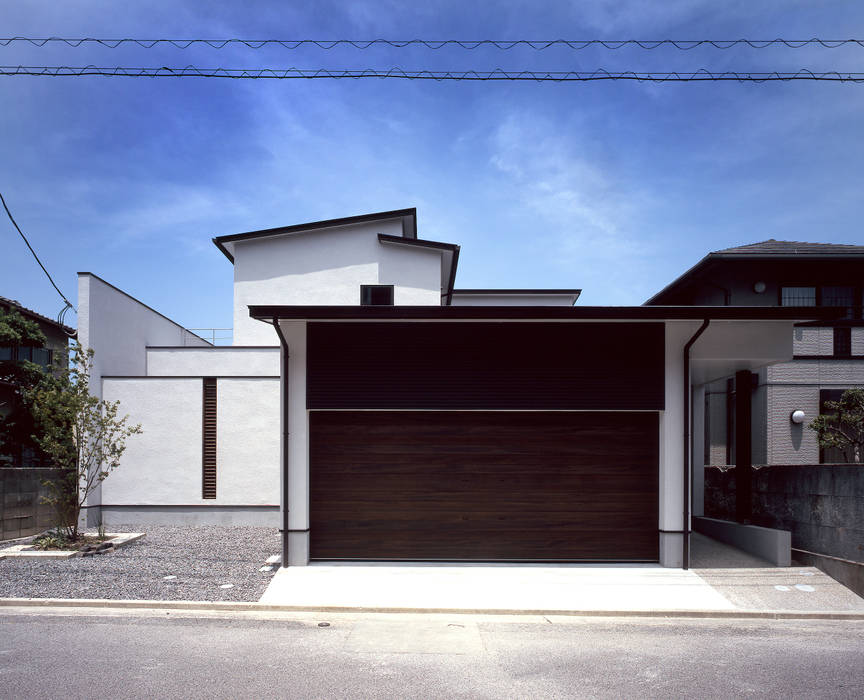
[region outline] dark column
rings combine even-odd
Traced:
[[[752,405],[752,373],[748,369],[736,372],[735,381],[735,464],[736,486],[736,516],[739,523],[749,523],[752,518],[752,440],[751,427]]]

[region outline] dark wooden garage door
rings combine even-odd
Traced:
[[[311,555],[313,559],[527,561],[656,561],[658,557],[657,493],[658,463],[658,419],[656,413],[314,411],[310,413]]]

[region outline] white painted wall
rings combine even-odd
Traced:
[[[106,379],[102,382],[105,400],[120,401],[120,414],[129,413],[131,423],[141,423],[143,434],[129,437],[122,463],[102,484],[102,502],[107,505],[180,505],[201,503],[202,423],[202,381],[198,379]]]
[[[383,244],[378,241],[377,233],[402,236],[401,220],[368,223],[238,242],[234,246],[234,345],[268,345],[273,343],[273,330],[262,323],[249,317],[248,305],[359,305],[361,284],[394,284],[394,302],[398,305],[441,305],[441,253],[434,249]]]
[[[147,348],[147,376],[280,376],[280,348],[276,345],[271,348],[253,348],[240,346],[205,348]],[[273,339],[277,338],[275,331],[270,328]]]
[[[133,375],[142,376],[146,374],[146,345],[174,345],[208,347],[207,343],[186,329],[97,277],[89,273],[79,273],[78,303],[79,340],[83,346],[91,348],[95,351],[93,371],[91,377],[91,389],[97,395],[101,388],[100,377],[108,375]]]
[[[659,513],[659,530],[674,533],[684,530],[683,505],[684,419],[683,347],[701,325],[698,321],[667,322],[665,327],[665,409],[660,415]],[[679,535],[666,535],[661,534],[661,565],[669,567],[681,567],[683,560],[683,537]]]
[[[202,430],[202,378],[120,378],[102,380],[105,399],[121,401],[120,413],[130,415],[130,423],[141,423],[143,434],[129,438],[121,466],[103,482],[102,502],[106,505],[196,505],[202,506],[237,505],[278,505],[280,461],[279,379],[217,379],[217,499],[201,498]]]
[[[226,379],[218,378],[217,383],[217,504],[258,505],[278,505],[281,499],[280,488],[280,447],[281,437],[280,414],[280,379]]]
[[[105,375],[144,375],[146,371],[146,345],[151,344],[203,346],[209,345],[194,334],[93,274],[84,272],[78,274],[78,338],[83,347],[92,348],[95,352],[90,380],[90,392],[99,398],[103,389],[101,378]],[[102,501],[102,485],[98,485],[88,496],[83,517],[91,525],[99,519],[98,508]]]
[[[572,306],[578,295],[570,294],[563,295],[559,294],[464,294],[454,293],[451,302],[452,306]]]

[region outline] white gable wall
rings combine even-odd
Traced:
[[[236,242],[234,248],[234,345],[275,345],[276,337],[272,327],[250,318],[248,307],[254,305],[360,305],[360,285],[375,284],[394,285],[394,302],[398,305],[441,305],[441,253],[435,249],[379,243],[378,233],[401,236],[401,220],[373,222]]]

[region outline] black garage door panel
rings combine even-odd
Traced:
[[[311,515],[311,557],[318,559],[656,561],[658,557],[657,503],[658,421],[655,413],[480,412],[440,412],[342,411],[310,413]]]

